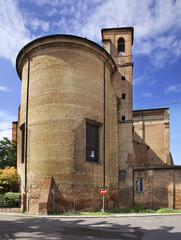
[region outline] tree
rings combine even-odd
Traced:
[[[16,169],[13,167],[8,167],[6,168],[1,170],[0,168],[0,193],[1,191],[3,192],[7,192],[11,191],[12,192],[16,192],[18,191],[19,183],[19,176]]]
[[[17,167],[17,141],[15,140],[10,140],[6,137],[4,137],[3,140],[0,141],[0,169],[3,169],[7,167]]]

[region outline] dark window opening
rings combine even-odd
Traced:
[[[99,127],[89,123],[86,123],[86,159],[87,161],[98,162],[99,142]]]
[[[135,192],[143,192],[144,190],[144,182],[143,177],[138,177],[136,178],[135,179]]]
[[[125,116],[122,116],[122,121],[125,121]]]
[[[118,96],[116,99],[117,99],[117,111],[119,111],[119,107],[121,104],[121,100]]]
[[[122,80],[125,80],[125,76],[122,76]]]
[[[122,99],[126,99],[126,94],[124,92],[122,95]]]
[[[122,53],[125,52],[125,42],[124,38],[120,37],[118,40],[118,53]]]
[[[25,124],[22,124],[20,128],[21,134],[21,163],[24,163],[24,158],[25,144]]]
[[[126,172],[124,171],[119,171],[119,179],[124,180],[125,180],[126,174]]]

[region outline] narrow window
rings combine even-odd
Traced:
[[[24,158],[25,144],[25,124],[23,124],[20,126],[21,136],[21,163],[24,163]]]
[[[99,127],[95,125],[88,123],[86,123],[86,159],[87,161],[98,162],[98,157],[99,149],[98,144],[99,146]]]
[[[144,190],[144,182],[143,177],[138,177],[136,178],[135,179],[135,192],[143,192]]]
[[[125,80],[125,76],[122,76],[122,80]]]
[[[119,108],[121,104],[121,100],[118,96],[116,99],[117,99],[117,111],[119,111]]]
[[[118,53],[122,53],[125,52],[125,41],[123,37],[120,37],[118,40]]]
[[[124,171],[119,171],[119,179],[124,180],[125,180],[126,174],[126,172]]]
[[[122,116],[122,121],[125,121],[125,116]]]
[[[126,99],[126,94],[124,92],[122,95],[122,99]]]

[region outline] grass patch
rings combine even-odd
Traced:
[[[118,213],[155,213],[155,210],[153,210],[143,206],[136,206],[132,208],[115,209],[111,209],[106,211],[106,212],[115,214]]]
[[[109,213],[105,211],[106,212],[98,211],[79,211],[69,210],[69,211],[61,213],[55,213],[52,215],[57,215],[70,216],[74,216],[77,215],[75,216],[85,215],[83,216],[88,215],[92,216],[95,215],[110,215],[113,213]]]
[[[66,212],[62,213],[55,213],[50,215],[74,216],[76,215],[79,216],[86,216],[103,215],[109,215],[125,213],[137,213],[141,214],[156,213],[181,213],[181,210],[176,210],[169,208],[163,208],[156,210],[150,209],[146,207],[142,206],[136,206],[132,208],[114,209],[105,210],[104,212],[98,210],[94,211],[78,211],[70,210]]]
[[[181,213],[181,209],[179,210],[175,210],[171,208],[162,208],[160,209],[159,209],[155,212],[158,213]]]

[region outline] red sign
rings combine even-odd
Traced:
[[[107,190],[105,189],[101,189],[101,194],[104,194],[102,195],[106,194]]]

